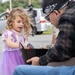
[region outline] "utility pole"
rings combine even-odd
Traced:
[[[12,9],[12,0],[8,0],[10,1],[10,12]]]
[[[28,3],[29,5],[33,4],[31,2],[31,0],[29,0]]]

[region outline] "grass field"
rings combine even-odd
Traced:
[[[49,30],[43,32],[43,34],[52,34],[52,25]]]

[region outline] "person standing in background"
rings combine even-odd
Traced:
[[[31,20],[31,22],[32,34],[33,37],[35,34],[35,32],[36,20],[35,21],[36,14],[33,8],[33,5],[32,4],[30,5],[29,6],[28,12]]]

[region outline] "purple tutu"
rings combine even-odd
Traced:
[[[25,64],[19,50],[14,50],[16,51],[7,51],[3,52],[2,61],[2,75],[12,75],[14,70],[16,66],[23,64]]]

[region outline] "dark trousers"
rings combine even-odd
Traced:
[[[75,65],[75,57],[72,58],[66,61],[62,62],[52,62],[47,65],[48,66],[71,66]]]

